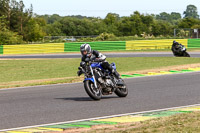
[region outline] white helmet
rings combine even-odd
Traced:
[[[85,43],[86,44],[82,44],[80,47],[80,51],[83,56],[83,52],[86,51],[88,55],[89,54],[90,54],[92,50],[91,51],[91,46],[89,44]]]

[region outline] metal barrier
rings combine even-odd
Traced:
[[[105,41],[101,42],[83,42],[69,43],[65,43],[65,52],[70,51],[79,51],[80,49],[81,44],[86,43],[90,44],[90,45],[92,48],[93,49],[104,51],[109,51],[122,50],[126,50],[126,42],[124,41]]]
[[[126,50],[139,50],[154,49],[170,49],[172,45],[173,39],[166,39],[162,40],[143,40],[127,41],[126,44]],[[187,39],[177,39],[176,41],[186,46],[186,47],[188,46],[188,42]]]
[[[62,43],[59,43],[55,44],[39,44],[23,45],[4,45],[3,48],[3,54],[32,54],[47,53],[60,53],[64,52],[64,44]]]
[[[84,43],[88,43],[91,45],[92,49],[103,51],[109,51],[128,50],[138,50],[157,49],[170,49],[172,45],[173,40],[175,40],[180,43],[184,45],[185,45],[186,48],[200,48],[200,39],[164,39],[162,40],[145,40],[125,41],[112,41],[92,42],[83,42],[63,43],[57,43],[41,44],[37,44],[17,45],[0,45],[0,54],[38,54],[43,53],[41,54],[50,53],[54,53],[73,52],[78,52],[80,49],[80,45]]]

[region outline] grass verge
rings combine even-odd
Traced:
[[[77,69],[79,65],[81,59],[6,59],[8,60],[2,59],[4,60],[0,60],[0,68],[1,72],[0,81],[0,88],[20,87],[25,86],[42,85],[51,84],[64,83],[68,83],[77,82],[83,80],[83,77],[76,76]],[[109,58],[108,60],[111,64],[111,62],[115,62],[117,66],[117,69],[120,74],[132,73],[136,72],[149,71],[157,71],[162,69],[166,69],[179,68],[184,66],[189,68],[193,63],[193,66],[200,66],[200,58],[186,58],[164,57],[125,57],[123,58]]]
[[[94,127],[94,128],[87,131],[82,131],[82,133],[86,133],[84,132],[91,133],[178,133],[176,132],[183,133],[199,133],[200,131],[200,112],[194,112],[190,113],[178,114],[174,116],[158,118],[140,122],[134,123],[127,123],[115,125],[113,125],[109,127]],[[67,133],[67,130],[63,132],[66,133]]]

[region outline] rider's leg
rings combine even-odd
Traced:
[[[104,69],[108,69],[114,76],[115,74],[115,76],[118,80],[120,78],[120,74],[107,62],[102,62],[102,66]]]

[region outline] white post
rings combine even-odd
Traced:
[[[174,29],[174,37],[176,37],[176,29]]]

